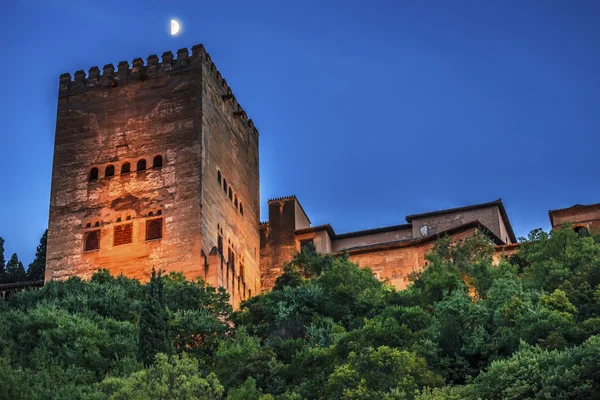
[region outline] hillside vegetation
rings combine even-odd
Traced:
[[[482,234],[455,246],[447,239],[439,240],[424,272],[411,276],[413,284],[403,292],[375,279],[369,269],[359,268],[345,257],[335,258],[305,250],[288,265],[273,291],[248,299],[237,312],[232,312],[226,292],[205,286],[201,280],[187,281],[179,274],[155,274],[147,285],[100,270],[89,282],[75,278],[46,284],[42,289],[19,293],[0,303],[0,399],[262,399],[578,399],[599,399],[600,391],[600,238],[582,237],[568,228],[549,234],[535,230],[523,241],[520,255],[493,267],[493,248]]]

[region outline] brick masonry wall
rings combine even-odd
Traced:
[[[478,220],[499,237],[503,240],[508,238],[505,229],[501,229],[501,222],[500,213],[497,206],[465,211],[461,211],[439,215],[429,216],[425,216],[421,218],[416,218],[412,220],[412,227],[413,237],[417,238],[422,236],[419,229],[426,225],[430,228],[430,234],[440,232],[473,221]]]
[[[357,254],[350,254],[350,261],[358,263],[359,267],[369,267],[378,278],[383,281],[388,281],[397,289],[405,289],[410,283],[408,277],[412,272],[421,270],[425,267],[426,261],[425,256],[434,246],[435,241],[430,241],[420,245],[386,250],[375,251]],[[475,227],[451,236],[453,241],[462,240],[473,235],[476,231]]]
[[[231,296],[234,307],[249,294],[260,294],[260,282],[259,253],[260,246],[259,229],[259,172],[258,133],[241,113],[241,109],[227,86],[208,62],[203,67],[203,128],[202,132],[203,152],[202,219],[203,249],[207,255],[217,243],[217,227],[222,230],[224,253],[226,259],[230,246],[235,254],[234,266],[230,264],[230,280],[226,279],[226,273],[214,275],[217,280],[208,282],[213,285],[225,287]],[[244,275],[237,289],[242,263],[244,267]],[[227,181],[227,193],[224,189],[223,180]],[[221,182],[217,181],[219,171],[221,175]],[[232,198],[228,197],[230,188],[232,192]],[[239,206],[243,205],[243,214]],[[238,206],[234,201],[237,197]]]
[[[269,209],[269,223],[261,225],[260,234],[260,257],[261,279],[261,287],[263,292],[271,289],[274,285],[277,277],[282,274],[285,264],[291,260],[296,252],[295,234],[294,234],[296,219],[296,199],[288,199],[284,200],[270,201],[268,205]]]
[[[179,71],[172,71],[139,81],[116,81],[116,87],[100,87],[93,90],[61,90],[58,107],[51,192],[46,279],[59,279],[74,275],[87,278],[98,268],[107,268],[113,273],[144,279],[148,277],[152,267],[169,271],[185,271],[188,276],[202,275],[200,214],[201,144],[199,138],[201,127],[201,77],[199,69],[184,69]],[[164,219],[162,240],[145,242],[145,224],[147,212],[161,210]],[[113,229],[119,216],[124,220],[128,215],[133,220],[133,243],[113,247]],[[94,225],[97,220],[100,225],[101,234],[99,251],[83,252],[83,244],[87,221]],[[135,173],[137,159],[145,158],[149,170]],[[154,155],[163,155],[163,168],[151,169]],[[99,181],[87,182],[91,167],[99,168]],[[115,165],[115,177],[103,178],[105,168],[109,165]],[[120,175],[121,166],[126,162],[131,162],[131,173]]]
[[[594,206],[577,207],[556,211],[553,212],[553,220],[555,228],[565,224],[570,223],[576,226],[584,226],[589,232],[596,233],[600,232],[600,205],[592,205]]]

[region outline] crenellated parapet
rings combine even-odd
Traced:
[[[97,65],[90,68],[87,75],[83,70],[76,71],[72,77],[70,73],[64,73],[60,75],[59,92],[59,98],[66,98],[94,90],[120,87],[154,78],[178,73],[194,69],[200,69],[205,65],[207,70],[223,88],[222,101],[230,104],[232,116],[244,124],[258,136],[258,131],[251,120],[238,102],[227,82],[222,76],[202,44],[197,44],[192,47],[191,55],[187,48],[178,49],[175,57],[171,51],[164,52],[160,58],[155,54],[150,55],[145,61],[141,58],[135,58],[130,65],[128,61],[119,62],[116,69],[113,64],[105,64],[101,71]]]

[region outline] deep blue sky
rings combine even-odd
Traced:
[[[6,239],[7,253],[17,252],[26,264],[32,260],[39,238],[47,224],[58,80],[59,74],[140,57],[203,43],[260,132],[261,201],[263,221],[266,217],[266,199],[296,193],[314,225],[331,222],[338,232],[402,223],[407,214],[488,201],[502,197],[518,237],[537,227],[549,228],[547,210],[600,200],[600,2],[570,1],[270,1],[31,1],[3,3],[0,30],[2,57],[0,64],[2,106],[0,110],[0,235]],[[183,24],[182,34],[173,38],[167,34],[168,20],[174,16]]]

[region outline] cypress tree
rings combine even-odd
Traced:
[[[159,271],[158,275],[153,268],[151,278],[147,286],[147,293],[144,305],[140,315],[139,330],[139,337],[138,360],[146,365],[152,364],[157,353],[164,353],[169,354],[172,346],[169,338],[168,327],[168,316],[165,303],[163,282]]]
[[[14,253],[9,261],[6,265],[5,282],[11,283],[16,282],[21,282],[26,280],[27,275],[25,271],[24,267],[21,261],[20,262],[16,253]]]
[[[4,283],[5,276],[6,272],[5,273],[6,262],[4,254],[4,240],[1,236],[0,239],[0,283]]]
[[[47,229],[42,236],[39,244],[36,251],[35,259],[28,267],[27,276],[28,274],[28,280],[35,281],[39,280],[43,280],[45,275],[46,254],[47,240]]]

